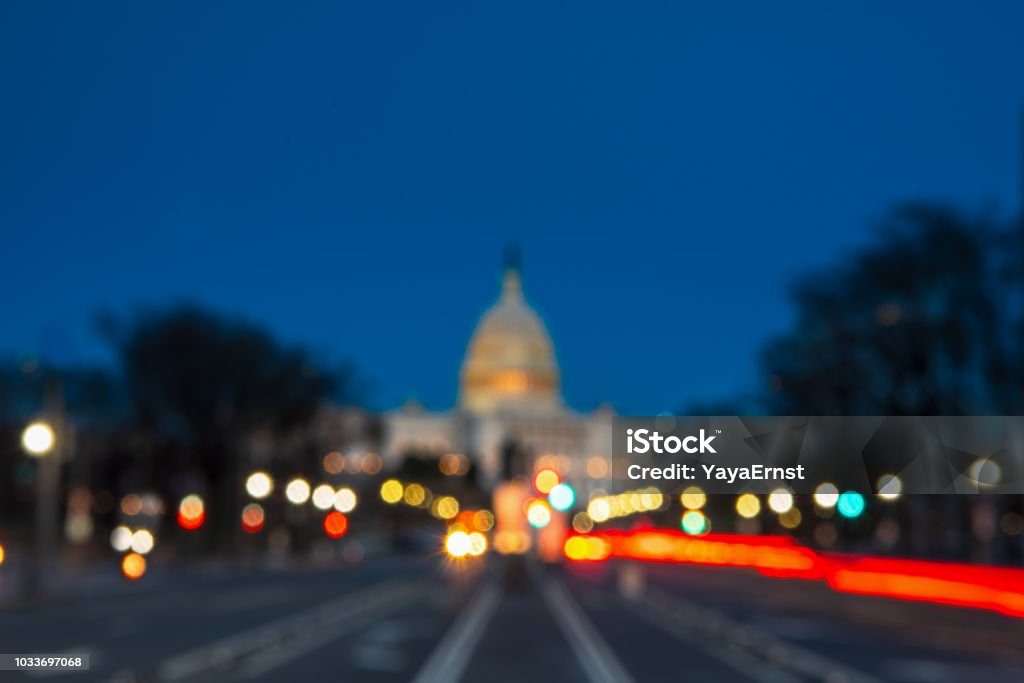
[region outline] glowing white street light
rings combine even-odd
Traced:
[[[250,496],[257,499],[265,498],[273,491],[273,481],[269,475],[264,472],[254,472],[248,478],[246,482],[246,489]]]
[[[897,475],[891,474],[884,474],[879,478],[877,483],[878,489],[877,496],[882,499],[890,501],[898,499],[902,493],[902,481]]]
[[[313,505],[320,510],[327,510],[333,507],[335,502],[335,490],[330,486],[326,484],[318,485],[313,491],[312,496]]]
[[[780,487],[773,490],[768,497],[768,505],[770,509],[779,514],[787,513],[794,506],[794,501],[792,493],[788,490]]]
[[[297,505],[303,504],[310,498],[310,487],[307,481],[301,478],[295,478],[289,482],[286,488],[286,496],[290,503]]]
[[[817,487],[813,496],[815,502],[820,508],[829,509],[834,508],[838,502],[839,498],[839,490],[835,485],[829,482],[824,482]]]
[[[130,549],[132,542],[133,535],[131,529],[125,526],[118,526],[112,532],[110,538],[110,542],[113,549],[118,552],[125,552]]]
[[[334,506],[337,511],[344,513],[349,513],[356,507],[357,497],[355,493],[351,488],[344,487],[337,490],[334,499]]]
[[[30,424],[23,430],[21,441],[23,448],[31,455],[35,457],[42,457],[52,450],[56,440],[53,428],[49,424],[39,421]]]
[[[151,532],[145,529],[140,529],[132,534],[130,546],[133,551],[141,555],[147,554],[154,548],[155,540]]]

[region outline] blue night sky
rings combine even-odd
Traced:
[[[1024,2],[695,3],[562,1],[505,3],[9,2],[0,3],[0,223],[3,239],[1,356],[41,355],[63,363],[109,362],[109,353],[91,324],[99,309],[121,314],[187,300],[264,324],[285,341],[307,345],[328,361],[351,359],[372,382],[371,405],[390,408],[412,394],[435,408],[453,403],[459,364],[477,317],[497,296],[502,248],[512,240],[523,248],[525,293],[545,319],[555,341],[569,404],[584,410],[606,400],[625,413],[653,413],[755,390],[757,349],[792,320],[787,288],[800,273],[841,260],[845,251],[870,239],[872,222],[894,201],[931,198],[1008,215],[1019,207],[1020,118],[1024,97]]]

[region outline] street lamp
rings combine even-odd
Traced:
[[[42,457],[49,453],[53,448],[56,440],[53,428],[46,422],[38,421],[30,424],[23,430],[21,441],[23,447],[32,457]]]
[[[35,520],[35,551],[32,563],[25,578],[28,595],[36,595],[43,586],[43,574],[52,561],[56,546],[55,536],[58,513],[58,493],[60,469],[60,452],[53,452],[58,444],[54,428],[45,421],[37,421],[27,425],[22,434],[22,446],[29,455],[38,460]]]

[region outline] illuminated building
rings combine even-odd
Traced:
[[[610,471],[612,412],[607,407],[588,414],[577,413],[565,405],[561,392],[561,378],[553,343],[542,320],[527,302],[523,293],[520,270],[515,262],[506,264],[498,301],[483,314],[471,338],[460,370],[458,400],[455,409],[433,413],[412,402],[397,410],[384,415],[384,440],[381,450],[387,467],[395,466],[408,454],[465,453],[480,469],[483,483],[492,484],[502,476],[502,452],[513,444],[533,461],[543,458],[584,491],[600,485],[588,463],[603,458],[602,472]]]

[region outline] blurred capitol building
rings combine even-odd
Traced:
[[[610,471],[612,411],[605,406],[588,415],[574,412],[565,405],[560,388],[560,373],[553,344],[542,320],[524,299],[519,266],[511,260],[506,264],[499,300],[482,316],[469,342],[460,373],[457,407],[447,412],[430,412],[413,402],[383,416],[383,437],[381,451],[386,468],[397,467],[403,458],[413,455],[465,454],[478,466],[483,485],[491,485],[508,474],[506,462],[512,452],[529,472],[538,459],[559,470],[567,480],[577,482],[583,491],[589,490],[588,482],[605,478]]]

